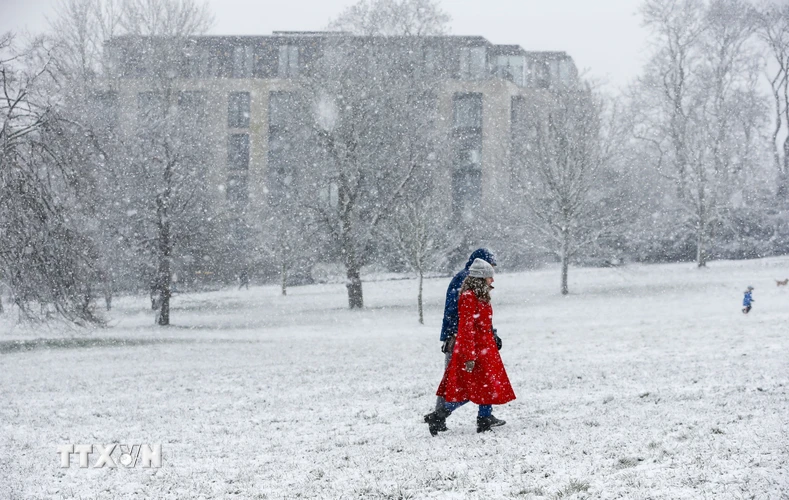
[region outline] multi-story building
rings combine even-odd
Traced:
[[[192,110],[187,116],[204,125],[206,137],[213,145],[208,149],[209,179],[216,187],[215,197],[232,205],[261,204],[291,168],[285,124],[291,112],[289,94],[300,91],[302,82],[313,70],[329,41],[344,36],[365,44],[364,38],[335,33],[276,32],[269,36],[198,36],[179,46],[177,57],[169,62],[166,70],[178,93],[176,103]],[[418,50],[411,54],[415,65],[439,83],[434,90],[439,119],[436,123],[451,140],[454,148],[443,172],[436,173],[441,185],[450,187],[442,194],[457,217],[465,211],[494,204],[509,190],[513,149],[512,124],[519,119],[519,104],[554,86],[567,85],[578,76],[571,57],[562,52],[529,52],[516,45],[495,45],[480,37],[458,36],[437,36],[418,39]],[[162,71],[145,58],[154,51],[141,50],[139,41],[122,37],[108,41],[107,50],[114,74],[112,98],[117,102],[121,127],[132,131],[156,100],[156,89],[151,88],[151,71]],[[392,38],[392,50],[400,50],[396,38]]]

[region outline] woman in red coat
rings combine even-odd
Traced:
[[[490,293],[493,281],[493,266],[481,259],[476,259],[469,269],[469,274],[461,287],[458,305],[459,311],[458,333],[454,345],[452,357],[437,391],[437,395],[446,399],[443,411],[440,409],[424,417],[432,436],[445,429],[445,420],[455,409],[470,401],[479,405],[477,421],[477,432],[487,431],[496,426],[503,425],[505,422],[492,417],[492,405],[508,403],[516,398],[509,381],[496,345],[492,329],[492,308],[490,302]]]

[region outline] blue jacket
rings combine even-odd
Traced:
[[[746,291],[744,295],[743,304],[744,307],[750,306],[753,301],[752,296],[750,291]]]
[[[443,321],[440,338],[442,342],[446,340],[448,336],[453,336],[457,335],[458,327],[458,304],[459,292],[463,282],[468,275],[469,268],[476,258],[482,259],[495,266],[496,262],[495,256],[487,249],[481,248],[474,251],[471,255],[463,270],[457,273],[451,281],[447,289]]]

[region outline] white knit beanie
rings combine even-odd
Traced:
[[[468,276],[478,278],[492,278],[494,275],[494,269],[492,265],[486,261],[482,259],[476,258],[473,262],[469,268],[469,272]]]

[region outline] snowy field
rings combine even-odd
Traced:
[[[475,433],[475,407],[462,407],[448,421],[449,431],[432,438],[421,418],[433,407],[443,359],[438,338],[446,277],[426,282],[426,325],[417,324],[415,280],[364,282],[366,310],[348,311],[343,284],[295,287],[283,298],[275,286],[176,296],[170,328],[155,327],[144,297],[117,298],[109,330],[71,331],[62,327],[15,327],[0,321],[0,498],[574,498],[691,499],[789,498],[789,287],[776,287],[774,279],[789,277],[789,258],[713,263],[704,271],[689,264],[570,270],[571,296],[558,295],[558,270],[497,275],[493,319],[504,342],[502,355],[518,399],[493,411],[508,424],[484,435]],[[74,457],[70,468],[60,468],[58,444],[163,443],[162,468],[79,468]],[[739,311],[745,286],[755,286],[753,311],[747,317]]]

